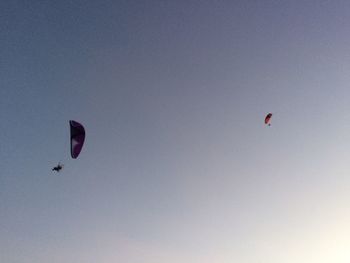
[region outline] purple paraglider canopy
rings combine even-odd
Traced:
[[[79,123],[73,120],[71,120],[69,121],[70,125],[70,129],[71,149],[71,157],[74,159],[76,159],[79,155],[82,149],[84,143],[85,137],[85,130],[83,126]]]

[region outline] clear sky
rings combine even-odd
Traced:
[[[350,1],[235,1],[231,0],[193,1],[145,1],[79,0],[41,1],[1,0],[0,8],[0,263],[108,263],[113,262],[136,263],[348,263],[350,259],[350,36]],[[83,123],[87,132],[85,145],[78,160],[69,159],[69,119]],[[66,165],[58,176],[50,170],[60,160]],[[267,112],[273,112],[272,127],[262,124]]]

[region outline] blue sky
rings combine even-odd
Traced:
[[[52,2],[3,0],[0,4],[0,169],[0,261],[13,263],[56,262],[125,262],[129,263],[186,262],[240,262],[244,263],[269,262],[342,263],[349,262],[350,211],[349,207],[350,105],[350,71],[349,3],[345,1],[119,1],[64,1]],[[78,160],[69,159],[69,119],[83,123],[87,132],[86,143]],[[66,165],[59,177],[50,170],[60,161]],[[264,127],[263,120],[268,111],[273,113],[272,127]]]

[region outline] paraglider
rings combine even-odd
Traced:
[[[271,126],[270,120],[271,122],[272,113],[268,113],[265,118],[265,121],[264,121],[266,125]]]
[[[76,121],[72,120],[69,121],[70,129],[70,148],[71,158],[76,159],[80,154],[84,144],[85,138],[85,129],[82,124]],[[58,165],[52,168],[52,171],[60,172],[63,168],[64,165],[59,162]]]

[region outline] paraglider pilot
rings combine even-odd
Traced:
[[[62,171],[63,165],[59,163],[58,165],[52,168],[52,171],[60,172],[61,169]]]

